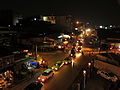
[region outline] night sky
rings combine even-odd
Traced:
[[[78,19],[83,20],[87,20],[85,21],[92,22],[94,24],[100,25],[109,24],[115,24],[120,25],[120,0],[2,0],[0,3],[0,9],[11,9],[16,11],[24,15],[25,16],[38,15],[36,14],[45,15],[73,15],[78,17]]]

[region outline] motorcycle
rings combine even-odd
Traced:
[[[81,48],[79,48],[78,47],[77,52],[82,52]]]
[[[76,57],[76,55],[72,53],[69,55],[74,58]]]

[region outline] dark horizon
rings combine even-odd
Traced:
[[[72,1],[70,0],[69,2],[65,1],[54,1],[56,0],[48,1],[23,1],[25,0],[18,1],[12,0],[14,1],[7,1],[7,4],[5,0],[0,3],[1,8],[0,9],[10,9],[20,13],[25,17],[35,15],[71,15],[76,16],[78,20],[84,20],[92,23],[98,25],[104,24],[107,25],[112,24],[119,25],[120,23],[120,0],[98,0],[100,1],[92,0]]]

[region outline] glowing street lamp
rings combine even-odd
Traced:
[[[83,70],[83,75],[86,76],[86,70]]]
[[[89,69],[91,67],[91,63],[89,61],[88,65]]]
[[[90,77],[91,69],[91,63],[89,61],[88,65],[89,71],[88,77]]]
[[[78,30],[78,28],[75,28],[75,30]]]
[[[85,85],[86,75],[86,70],[83,70],[84,82],[84,87],[85,89]]]
[[[79,24],[81,22],[77,21],[76,20],[76,24]]]

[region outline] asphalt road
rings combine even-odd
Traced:
[[[69,53],[65,53],[61,51],[55,51],[57,52],[52,52],[42,53],[38,53],[39,55],[43,57],[47,62],[48,60],[49,67],[51,67],[55,62],[59,60],[63,60],[68,54]],[[41,68],[40,69],[36,69],[33,71],[38,72],[33,76],[35,77],[30,77],[29,79],[29,75],[26,79],[26,80],[23,81],[17,85],[11,88],[6,88],[3,90],[24,90],[24,88],[32,82],[37,79],[37,78],[40,74],[41,73],[46,69]]]
[[[59,61],[64,60],[65,57],[69,55],[69,51],[68,53],[66,53],[62,51],[54,51],[56,52],[44,53],[37,53],[44,58],[44,61],[45,59],[48,63],[48,67],[52,67],[55,63],[55,62]]]
[[[66,65],[65,65],[62,67],[61,68],[59,71],[55,72],[54,76],[46,82],[42,88],[42,90],[67,90],[73,82],[77,75],[79,74],[80,70],[82,70],[83,67],[87,66],[87,65],[90,60],[91,59],[85,56],[81,56],[81,54],[77,54],[77,55],[76,59],[74,59],[74,63],[73,67],[72,64]]]
[[[90,62],[91,57],[87,56],[89,55],[85,56],[84,56],[79,53],[77,53],[77,57],[74,60],[74,64],[65,65],[62,67],[61,68],[59,71],[54,72],[54,76],[46,82],[43,86],[41,90],[70,90],[69,87],[71,86],[78,75],[81,76],[83,76],[82,72],[80,75],[80,73],[83,69],[83,68],[87,67],[88,63],[89,62]],[[48,53],[39,53],[43,58],[44,56],[44,59],[48,61],[49,65],[50,68],[55,62],[59,60],[63,60],[68,54],[69,53],[64,53],[60,51],[56,51],[58,52]],[[29,80],[25,81],[10,89],[7,90],[24,90],[24,89],[27,85],[33,81],[39,76],[42,71],[40,70],[34,77]],[[93,85],[94,87],[94,84],[88,84],[88,87],[91,87]],[[90,82],[97,82],[96,78],[95,80],[91,81],[90,79]],[[87,89],[85,90],[90,90],[88,89]],[[101,83],[103,83],[102,81]]]

